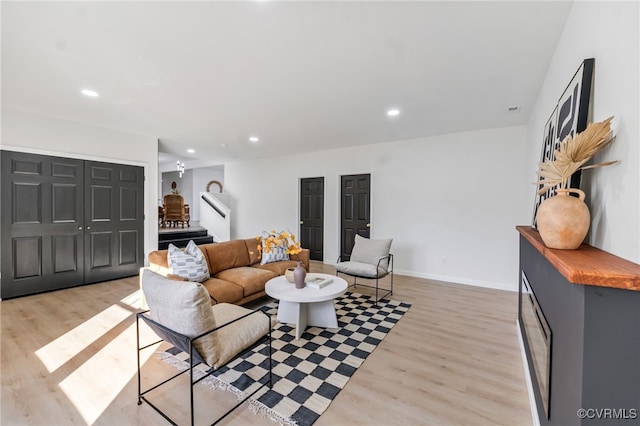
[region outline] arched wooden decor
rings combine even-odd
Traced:
[[[222,193],[223,191],[223,187],[222,183],[216,180],[213,180],[208,183],[206,188],[206,192],[211,192],[210,189],[211,185],[215,184],[216,185],[219,187],[219,192]]]

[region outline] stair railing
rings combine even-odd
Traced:
[[[214,241],[226,241],[230,240],[231,234],[231,210],[227,204],[229,199],[228,194],[221,193],[217,194],[206,192],[200,192],[200,225],[204,228],[214,237]]]

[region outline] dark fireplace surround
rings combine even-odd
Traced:
[[[576,250],[547,249],[537,231],[527,226],[517,226],[520,236],[520,281],[518,323],[525,364],[531,383],[532,410],[540,425],[640,425],[640,266],[585,244]]]

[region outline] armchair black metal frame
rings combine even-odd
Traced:
[[[194,381],[193,371],[194,367],[201,363],[208,366],[203,357],[194,346],[194,341],[223,328],[250,315],[261,313],[267,317],[269,332],[249,347],[239,352],[230,362],[250,350],[263,343],[268,342],[269,378],[268,383],[264,383],[250,394],[246,396],[234,406],[211,424],[215,425],[226,417],[266,385],[271,389],[273,384],[272,377],[272,370],[271,319],[268,314],[260,310],[255,310],[232,321],[194,337],[190,337],[172,330],[150,318],[147,311],[141,312],[136,315],[138,378],[138,406],[145,402],[174,426],[178,424],[159,408],[151,402],[145,395],[150,392],[180,376],[185,372],[189,372],[190,388],[190,424],[194,426],[194,386],[216,371],[214,369]],[[189,354],[189,367],[181,371],[169,378],[143,391],[141,383],[141,373],[140,352],[163,341],[164,341]],[[141,347],[140,342],[140,318],[161,338],[159,340]]]
[[[361,287],[375,288],[375,300],[376,306],[379,301],[393,294],[393,254],[389,253],[389,254],[378,259],[376,270],[378,272],[375,277],[348,273],[336,270],[336,277],[340,274],[353,277],[355,281],[348,287],[355,287],[358,285],[357,278],[373,280],[375,279],[375,285],[359,284]],[[390,275],[390,288],[379,288],[379,281],[388,275]],[[379,265],[386,259],[388,266],[385,273],[381,274],[380,275],[379,270],[386,270]],[[382,296],[378,297],[379,290],[386,291]],[[341,256],[338,256],[337,264],[341,262]]]

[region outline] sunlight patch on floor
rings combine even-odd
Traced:
[[[88,424],[93,424],[122,391],[131,380],[136,380],[137,370],[136,349],[136,325],[134,323],[124,331],[62,381],[59,386],[63,390],[67,397]],[[153,354],[159,344],[141,352],[141,363],[145,363]],[[128,348],[124,353],[117,348]],[[130,396],[135,399],[135,393]]]
[[[140,309],[142,305],[142,300],[143,294],[141,290],[138,290],[122,299],[121,298],[121,302],[136,309]]]
[[[123,321],[132,314],[132,312],[118,305],[113,305],[41,348],[35,352],[49,372],[53,372],[84,350],[90,345],[101,337],[116,325]]]

